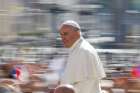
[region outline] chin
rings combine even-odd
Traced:
[[[66,48],[70,48],[70,46],[66,45],[63,46]]]
[[[66,48],[70,48],[68,46],[64,46]]]

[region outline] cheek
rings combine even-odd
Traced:
[[[61,38],[65,41],[66,41],[70,40],[70,36],[64,36]]]
[[[62,37],[62,40],[64,44],[68,43],[69,41],[70,40],[66,37]]]

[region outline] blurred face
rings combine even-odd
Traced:
[[[61,27],[60,31],[59,31],[63,42],[65,47],[68,48],[69,48],[73,45],[76,40],[80,38],[80,34],[79,31],[73,31],[75,30],[79,30],[71,26],[65,25]]]

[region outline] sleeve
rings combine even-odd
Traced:
[[[87,59],[86,64],[87,72],[89,76],[87,77],[91,78],[98,79],[98,80],[104,78],[106,76],[103,65],[101,62],[99,57],[96,51],[92,51],[94,52],[90,52],[86,53]]]

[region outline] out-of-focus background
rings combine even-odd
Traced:
[[[0,62],[1,66],[0,81],[6,78],[11,79],[11,74],[18,74],[10,71],[16,68],[16,72],[20,66],[20,73],[23,73],[21,80],[19,85],[25,93],[47,93],[46,86],[53,87],[58,83],[60,77],[63,73],[68,53],[67,49],[63,48],[63,44],[61,40],[60,36],[58,32],[59,25],[64,21],[69,19],[77,21],[80,25],[82,29],[82,34],[84,38],[88,41],[96,48],[103,63],[107,76],[102,82],[102,88],[105,93],[140,93],[140,0],[0,0]],[[29,89],[25,88],[27,83],[32,82],[28,87],[33,87]],[[29,80],[25,79],[27,76]],[[43,84],[39,83],[43,81]],[[23,72],[28,72],[24,74]],[[17,76],[13,78],[17,78]]]

